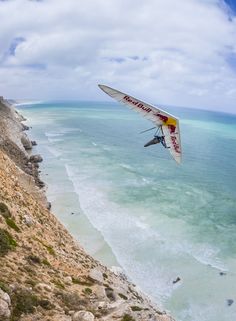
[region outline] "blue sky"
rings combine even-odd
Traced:
[[[236,12],[236,0],[225,0],[225,3],[231,8],[234,13]]]
[[[8,98],[29,99],[59,99],[104,100],[108,99],[97,87],[98,83],[106,84],[150,102],[163,105],[172,105],[219,110],[236,113],[236,0],[128,0],[44,0],[8,0],[0,2],[0,19],[1,23],[0,36],[0,94]]]

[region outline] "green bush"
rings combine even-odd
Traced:
[[[38,301],[38,305],[40,305],[43,309],[48,310],[53,309],[55,307],[50,301],[46,299],[43,299]]]
[[[93,294],[92,293],[92,289],[87,287],[88,288],[83,289],[83,293],[87,295]]]
[[[33,255],[29,255],[26,259],[31,263],[33,263],[40,264],[41,262],[40,258],[37,256]]]
[[[38,282],[32,279],[29,279],[24,282],[28,284],[32,287],[35,287],[37,283]]]
[[[144,309],[138,306],[131,306],[132,311],[141,311]]]
[[[66,292],[58,294],[58,298],[59,296],[61,300],[64,305],[70,310],[74,310],[78,309],[78,306],[82,305],[87,306],[88,302],[87,299],[81,299],[79,295],[76,293],[67,293]]]
[[[14,220],[8,217],[5,217],[6,224],[17,232],[20,232],[20,229],[16,224]]]
[[[47,266],[51,266],[50,262],[46,259],[45,258],[42,260],[42,264],[43,264]]]
[[[121,320],[122,321],[135,321],[135,319],[131,316],[129,314],[125,314]]]
[[[53,281],[52,279],[52,283],[53,283],[60,289],[65,289],[65,285],[59,280],[54,279]]]
[[[53,248],[51,247],[53,246],[49,246],[44,244],[45,247],[49,253],[50,254],[55,256],[56,254]]]
[[[42,241],[36,237],[34,237],[32,238],[40,243],[47,249],[48,253],[55,256],[56,254],[52,246],[46,244]]]
[[[26,290],[18,290],[17,292],[13,294],[12,299],[12,305],[13,307],[11,321],[18,321],[20,317],[23,313],[26,314],[33,313],[35,309],[35,307],[39,305],[39,301],[36,295],[32,294],[30,291]]]
[[[92,282],[85,280],[81,280],[77,278],[72,277],[72,282],[75,284],[77,284],[85,286],[92,286],[93,285]]]
[[[10,292],[10,290],[8,286],[2,281],[0,281],[0,289],[1,289],[5,292],[9,294]]]
[[[14,249],[17,245],[16,241],[14,240],[9,232],[3,229],[0,229],[0,257],[3,256],[5,256],[9,251]]]
[[[11,217],[11,214],[6,204],[5,204],[1,202],[0,203],[0,213],[3,217],[7,218]]]
[[[122,299],[127,300],[128,300],[127,296],[126,296],[121,293],[119,293],[119,295]]]

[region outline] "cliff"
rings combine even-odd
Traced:
[[[42,188],[43,184],[38,176],[38,162],[42,160],[39,156],[35,157],[31,155],[32,144],[25,133],[26,127],[21,122],[25,119],[20,115],[5,101],[1,99],[0,104],[0,321],[91,321],[95,320],[140,321],[173,321],[172,318],[152,305],[147,297],[138,291],[135,285],[129,282],[124,275],[116,275],[86,253],[51,212],[47,208],[48,204]]]

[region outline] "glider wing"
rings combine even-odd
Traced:
[[[158,127],[162,126],[163,135],[165,136],[165,140],[168,148],[171,154],[177,163],[181,163],[181,145],[179,127],[179,122],[177,118],[170,114],[158,108],[144,102],[110,87],[103,85],[98,85],[104,92],[117,101],[124,104],[131,109],[141,114],[142,116],[151,121]]]

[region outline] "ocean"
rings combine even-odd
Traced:
[[[156,144],[145,149],[143,145],[152,138],[152,131],[140,135],[140,131],[153,127],[151,123],[123,106],[112,102],[61,102],[41,102],[18,106],[18,110],[28,119],[27,124],[32,127],[28,135],[38,143],[32,152],[42,154],[44,161],[41,166],[41,176],[47,185],[47,196],[52,205],[52,210],[70,232],[90,254],[108,266],[120,266],[130,279],[164,309],[168,311],[179,321],[236,321],[236,128],[236,115],[183,108],[166,107],[167,111],[179,117],[183,152],[183,161],[181,165],[176,164],[167,150]]]

